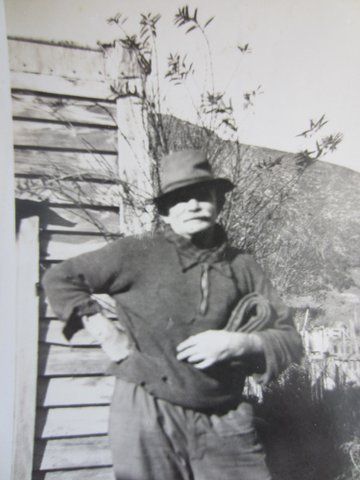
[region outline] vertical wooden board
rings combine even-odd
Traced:
[[[94,101],[83,99],[66,98],[57,96],[48,96],[32,94],[27,94],[14,92],[12,95],[12,102],[13,116],[30,119],[37,119],[64,122],[73,122],[100,125],[116,127],[116,104],[108,102]]]
[[[126,179],[132,187],[129,195],[140,194],[144,199],[150,199],[153,195],[153,186],[151,180],[151,160],[148,153],[148,141],[144,128],[139,128],[143,121],[140,104],[134,104],[130,98],[119,98],[117,101],[117,122],[119,126],[118,139],[118,151],[121,152],[121,159],[119,159],[119,172],[120,178]],[[123,206],[121,214],[122,218],[121,228],[123,232],[129,234],[140,233],[149,229],[151,225],[152,217],[151,211],[147,209],[138,201],[123,202]]]
[[[35,451],[34,470],[43,470],[66,469],[86,467],[95,467],[97,466],[108,467],[112,465],[111,455],[109,445],[109,441],[107,436],[97,436],[93,437],[66,439],[43,440],[37,442]]]
[[[1,267],[0,272],[0,301],[1,309],[0,332],[0,379],[1,387],[0,426],[0,449],[1,453],[0,466],[0,476],[6,479],[11,479],[13,462],[14,414],[15,409],[14,400],[16,381],[14,367],[16,355],[16,259],[15,224],[15,209],[12,125],[11,116],[10,87],[10,81],[8,69],[8,53],[7,48],[5,4],[1,1],[0,10],[0,74],[1,78],[0,85],[0,160],[1,164],[0,171],[0,211],[1,237],[0,260]]]
[[[112,181],[118,178],[117,154],[103,154],[95,152],[66,152],[47,150],[33,150],[30,148],[20,149],[15,149],[15,173],[18,175],[35,175],[42,176],[47,175],[71,179],[72,177],[79,178],[108,180]]]
[[[115,129],[96,127],[72,125],[72,123],[60,124],[23,120],[15,120],[13,124],[14,138],[14,142],[15,146],[67,149],[77,149],[85,151],[100,151],[112,153],[116,153],[117,149],[117,133]]]
[[[108,426],[109,406],[71,406],[64,408],[45,408],[38,409],[36,427],[36,437],[44,439],[49,438],[64,437],[85,436],[103,434],[107,434],[108,430]]]
[[[91,405],[100,404],[104,405],[110,403],[115,381],[114,377],[108,376],[92,376],[88,377],[79,377],[39,378],[38,384],[37,405],[47,407],[73,405]]]
[[[34,472],[32,480],[115,480],[113,469],[110,467],[106,467],[104,468],[100,467],[98,468],[71,470],[39,472]]]
[[[38,281],[39,249],[38,237],[39,233],[39,217],[31,217],[21,220],[17,243],[17,299],[16,330],[16,346],[17,350],[15,367],[16,377],[15,400],[15,417],[14,422],[15,426],[14,441],[14,478],[24,480],[30,480],[32,468],[33,448],[33,443],[35,423],[37,367],[38,323],[38,299],[36,291],[36,285]]]
[[[43,376],[58,376],[81,375],[101,375],[107,370],[111,363],[107,356],[100,348],[72,347],[52,345],[49,346],[41,344],[39,347],[39,374]]]

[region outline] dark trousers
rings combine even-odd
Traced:
[[[210,415],[183,408],[149,395],[142,387],[117,379],[110,414],[110,438],[115,476],[116,480],[272,480],[265,462],[265,457],[262,447],[258,442],[252,423],[252,416],[248,404],[242,404],[236,409],[220,415]]]

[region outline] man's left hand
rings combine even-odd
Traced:
[[[191,336],[177,346],[177,359],[180,361],[184,360],[190,363],[196,368],[201,369],[205,369],[219,362],[228,360],[237,359],[245,355],[253,353],[262,353],[263,351],[261,339],[255,334],[251,334],[236,332],[230,332],[223,330],[208,330],[192,336]]]

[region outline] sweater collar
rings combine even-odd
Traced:
[[[227,260],[227,255],[228,245],[226,233],[222,226],[216,224],[214,234],[214,245],[209,248],[200,248],[194,244],[191,240],[176,234],[169,225],[166,225],[164,234],[166,239],[174,245],[176,249],[181,267],[185,271],[197,265],[206,263],[209,267],[217,269],[226,276],[231,277],[232,274],[229,263]]]

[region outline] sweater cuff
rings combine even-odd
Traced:
[[[253,376],[257,383],[262,385],[266,385],[279,374],[282,369],[281,360],[278,358],[279,350],[281,351],[281,346],[279,340],[276,335],[272,335],[270,331],[264,332],[256,332],[256,335],[261,339],[263,347],[263,351],[265,362],[265,371],[260,374],[254,374]]]
[[[63,333],[66,339],[70,341],[74,334],[79,330],[83,329],[82,316],[91,316],[101,312],[102,308],[98,302],[91,298],[86,300],[82,303],[74,308],[72,313],[65,325],[63,329]]]

